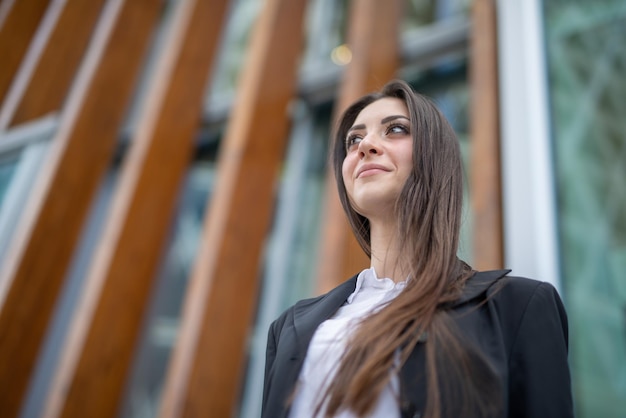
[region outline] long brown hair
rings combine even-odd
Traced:
[[[372,410],[381,392],[389,382],[392,370],[396,373],[425,334],[427,398],[426,417],[438,418],[444,415],[443,402],[453,401],[463,411],[475,411],[471,415],[490,416],[494,411],[492,383],[478,388],[489,379],[489,368],[482,356],[461,338],[443,307],[458,298],[467,279],[474,273],[468,265],[457,258],[462,206],[462,168],[459,146],[455,133],[443,115],[430,100],[414,92],[406,82],[395,80],[385,85],[381,91],[363,97],[344,111],[336,129],[331,157],[341,202],[358,241],[367,255],[371,257],[369,221],[351,207],[342,176],[342,164],[346,156],[345,137],[361,110],[375,101],[385,97],[403,99],[408,109],[413,139],[413,168],[397,200],[395,207],[398,228],[396,232],[401,248],[400,260],[408,264],[409,280],[403,292],[388,305],[359,324],[349,341],[334,379],[330,383],[324,398],[327,417],[347,408],[359,415],[365,415]],[[396,359],[396,353],[400,354],[400,365]]]

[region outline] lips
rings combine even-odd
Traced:
[[[381,172],[389,172],[390,170],[386,167],[382,165],[376,164],[365,164],[359,168],[357,172],[356,178],[366,177],[372,175],[374,175]]]

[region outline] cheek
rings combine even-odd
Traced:
[[[404,162],[404,172],[406,177],[408,178],[408,177],[412,171],[413,165],[413,159],[411,158],[407,158]]]
[[[344,184],[346,187],[346,189],[350,190],[349,188],[351,184],[353,168],[354,164],[349,160],[352,160],[348,157],[346,157],[343,162],[342,167],[342,176]]]
[[[412,171],[413,167],[413,160],[412,151],[413,153],[412,147],[407,146],[401,154],[402,161],[401,159],[402,170],[406,180]]]

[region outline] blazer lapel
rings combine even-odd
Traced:
[[[304,358],[310,341],[319,324],[332,316],[345,302],[350,294],[354,292],[357,275],[351,278],[339,286],[320,298],[302,301],[295,305],[294,310],[294,331],[297,343],[295,357],[302,359]]]

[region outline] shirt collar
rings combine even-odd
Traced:
[[[402,289],[406,286],[406,281],[395,283],[389,278],[379,279],[375,271],[374,267],[369,267],[371,268],[365,269],[358,274],[354,291],[346,300],[348,304],[351,304],[356,296],[362,288],[367,287],[377,288],[387,290],[393,289],[394,287]]]

